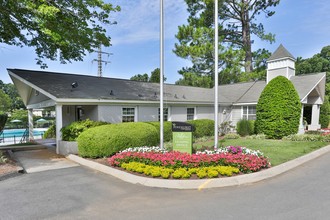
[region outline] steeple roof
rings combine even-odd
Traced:
[[[295,58],[281,43],[280,45],[273,54],[269,57],[267,61],[269,62],[270,61],[280,59],[286,58],[290,58],[295,60]]]

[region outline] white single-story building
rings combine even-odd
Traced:
[[[61,139],[60,129],[74,121],[86,119],[105,121],[112,123],[146,121],[158,121],[160,114],[159,108],[160,86],[156,83],[139,82],[122,79],[108,78],[73,74],[17,69],[8,69],[9,74],[18,91],[29,111],[30,131],[34,128],[32,110],[54,106],[56,113],[56,124],[57,144]],[[256,119],[256,105],[260,95],[267,83],[275,77],[281,75],[286,77],[292,81],[298,93],[303,106],[301,110],[301,123],[299,132],[304,133],[303,121],[304,109],[307,105],[311,111],[311,122],[308,126],[308,130],[316,130],[320,128],[319,121],[320,107],[323,103],[325,92],[326,73],[319,73],[295,76],[295,59],[281,44],[268,60],[267,80],[225,85],[218,86],[219,98],[219,110],[218,114],[219,124],[230,120],[234,126],[241,118]],[[183,121],[195,119],[214,119],[214,89],[164,84],[164,120],[173,121]]]

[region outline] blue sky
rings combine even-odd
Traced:
[[[104,48],[104,52],[114,53],[109,58],[103,55],[103,59],[112,62],[103,67],[103,76],[128,79],[133,75],[146,73],[150,74],[151,71],[159,66],[159,0],[108,0],[114,4],[119,4],[122,8],[121,12],[110,15],[119,24],[108,27],[108,32],[112,39],[112,46],[109,48]],[[271,44],[257,40],[256,39],[252,49],[265,48],[273,52],[281,43],[296,57],[300,56],[304,58],[308,58],[319,52],[325,46],[330,45],[330,5],[327,0],[281,0],[280,4],[274,9],[276,11],[275,15],[267,19],[262,16],[258,18],[264,25],[266,32],[270,32],[276,35],[276,42]],[[184,0],[164,0],[165,4],[165,75],[168,83],[173,83],[180,78],[180,75],[176,72],[185,66],[189,66],[190,62],[177,57],[172,51],[176,42],[175,35],[178,29],[178,25],[185,24],[188,15],[186,11],[186,6]],[[11,81],[5,68],[40,69],[35,63],[35,56],[33,48],[21,48],[0,44],[0,79],[6,83],[12,82]],[[49,67],[48,71],[75,73],[90,75],[97,75],[97,63],[91,60],[98,58],[96,53],[87,54],[83,62],[76,62],[64,65],[57,62],[46,61]]]

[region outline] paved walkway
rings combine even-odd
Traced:
[[[51,170],[67,168],[72,167],[79,166],[79,165],[71,161],[60,155],[56,154],[55,149],[54,147],[48,147],[44,149],[22,151],[18,151],[14,152],[14,155],[19,162],[20,162],[24,169],[27,173],[31,173],[44,171]]]

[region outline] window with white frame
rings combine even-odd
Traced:
[[[195,108],[187,108],[187,120],[194,120],[195,116]]]
[[[163,119],[164,121],[168,121],[168,108],[163,108]],[[160,121],[160,108],[158,108],[158,121]]]
[[[135,108],[122,108],[122,122],[134,122],[135,120]]]
[[[252,120],[256,120],[256,106],[242,106],[242,119]]]

